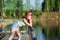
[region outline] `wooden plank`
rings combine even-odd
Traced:
[[[23,34],[25,35],[22,34],[22,40],[29,40],[29,35],[25,34],[27,35]],[[9,35],[7,35],[2,39],[0,40],[8,40]],[[18,37],[16,36],[14,36],[13,40],[18,40]]]
[[[10,31],[4,31],[0,32],[0,34],[3,33],[10,33]],[[21,33],[26,33],[28,31],[21,31]]]
[[[6,35],[3,39],[0,40],[7,40],[9,36],[10,35]]]

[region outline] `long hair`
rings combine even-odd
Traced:
[[[22,17],[27,19],[27,17],[25,17],[29,14],[27,13],[31,13],[31,11],[26,11],[25,16]],[[30,23],[28,19],[27,21]]]
[[[22,17],[25,18],[26,18],[27,14],[32,12],[30,11],[26,11],[25,14],[26,15]]]

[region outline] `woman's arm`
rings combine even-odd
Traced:
[[[32,20],[30,18],[29,21],[30,22],[29,24],[25,18],[23,19],[25,23],[25,24],[31,27],[32,27]]]
[[[29,22],[32,28],[32,19],[30,17]]]

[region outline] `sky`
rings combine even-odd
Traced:
[[[33,1],[30,0],[30,3],[31,5],[35,7],[35,0],[31,0]],[[40,0],[40,9],[42,6],[41,5],[44,0]],[[27,3],[26,2],[26,0],[23,0],[23,4]]]

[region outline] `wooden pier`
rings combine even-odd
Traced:
[[[29,35],[27,34],[23,34],[27,32],[28,31],[21,31],[22,35],[22,40],[29,40]],[[8,40],[9,34],[10,36],[10,31],[6,31],[7,34],[1,39],[0,40]],[[13,39],[14,40],[18,40],[18,36],[16,34]],[[5,31],[1,32],[0,33],[0,34],[5,33]]]
[[[29,40],[29,35],[25,34],[27,35],[23,34],[22,35],[22,40]],[[7,34],[4,38],[0,39],[3,40],[8,40],[9,35]],[[18,40],[18,36],[15,35],[13,39],[14,40]]]

